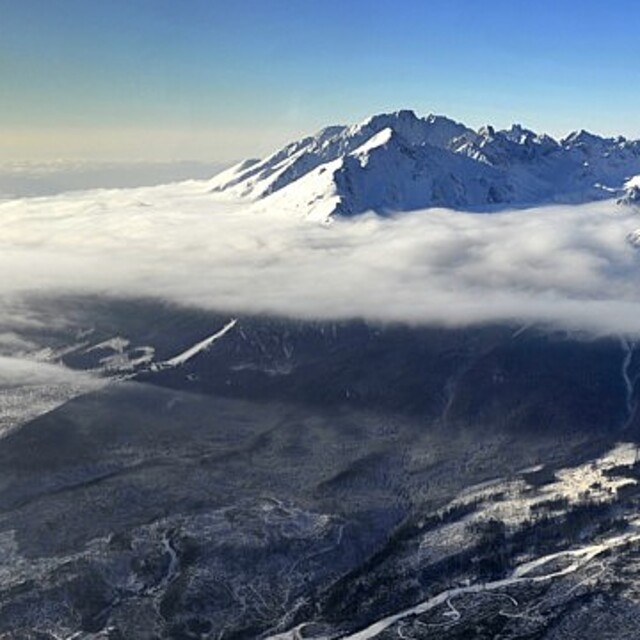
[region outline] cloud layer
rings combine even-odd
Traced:
[[[604,333],[640,334],[640,253],[628,240],[628,234],[640,227],[640,217],[634,209],[606,202],[577,206],[555,206],[488,214],[475,214],[435,209],[384,219],[370,214],[321,226],[284,210],[272,211],[216,201],[201,181],[178,185],[124,190],[106,190],[6,202],[0,205],[0,295],[6,298],[29,291],[156,296],[176,302],[221,310],[326,318],[363,317],[374,320],[455,325],[489,321],[538,322]]]
[[[0,438],[24,423],[63,404],[72,398],[99,388],[104,385],[103,381],[85,374],[71,371],[60,366],[0,355]]]
[[[0,163],[0,200],[18,197],[55,195],[67,191],[93,189],[98,187],[117,188],[164,184],[192,178],[205,178],[224,167],[219,164],[192,162],[98,162],[76,161],[53,161],[49,162],[11,162]]]

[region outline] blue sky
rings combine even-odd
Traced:
[[[0,160],[63,158],[227,161],[251,155],[261,155],[289,140],[328,124],[358,121],[375,112],[411,107],[419,113],[444,113],[473,126],[490,123],[505,127],[515,121],[559,136],[577,127],[640,138],[640,46],[635,19],[636,5],[629,0],[538,0],[398,0],[394,2],[355,0],[0,0]]]

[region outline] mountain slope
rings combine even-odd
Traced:
[[[526,205],[553,202],[585,202],[619,195],[628,179],[640,172],[640,142],[617,138],[603,138],[584,131],[575,132],[560,141],[515,125],[508,130],[497,131],[489,125],[476,131],[443,116],[418,117],[411,111],[403,110],[395,113],[376,115],[357,125],[327,127],[317,134],[290,144],[263,160],[246,161],[213,178],[209,186],[212,191],[226,198],[253,201],[264,201],[265,205],[322,219],[336,214],[349,216],[372,210],[381,214],[437,206],[472,209],[498,205]]]
[[[557,640],[564,638],[635,640],[638,636],[640,465],[638,461],[638,348],[632,342],[501,325],[454,329],[379,324],[360,321],[335,322],[212,313],[150,300],[83,299],[33,300],[34,319],[45,311],[65,322],[2,325],[53,367],[64,365],[118,379],[11,430],[0,442],[0,638],[114,640],[368,638]]]

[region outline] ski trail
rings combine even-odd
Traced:
[[[229,332],[237,323],[237,319],[233,319],[220,330],[212,335],[197,343],[183,352],[167,360],[156,365],[157,368],[173,368],[184,364],[200,353],[210,348],[212,344]]]

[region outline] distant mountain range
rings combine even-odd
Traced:
[[[632,180],[640,171],[640,140],[628,140],[623,137],[604,138],[582,130],[571,134],[561,140],[514,125],[509,130],[497,130],[488,125],[476,131],[444,116],[432,115],[422,118],[407,109],[393,113],[376,115],[357,125],[328,127],[314,135],[292,143],[263,160],[247,160],[214,177],[210,184],[211,190],[230,199],[258,201],[286,210],[293,210],[317,219],[325,219],[334,215],[349,216],[372,210],[380,214],[439,206],[473,210],[550,203],[578,203],[615,197],[633,201],[637,183]]]

